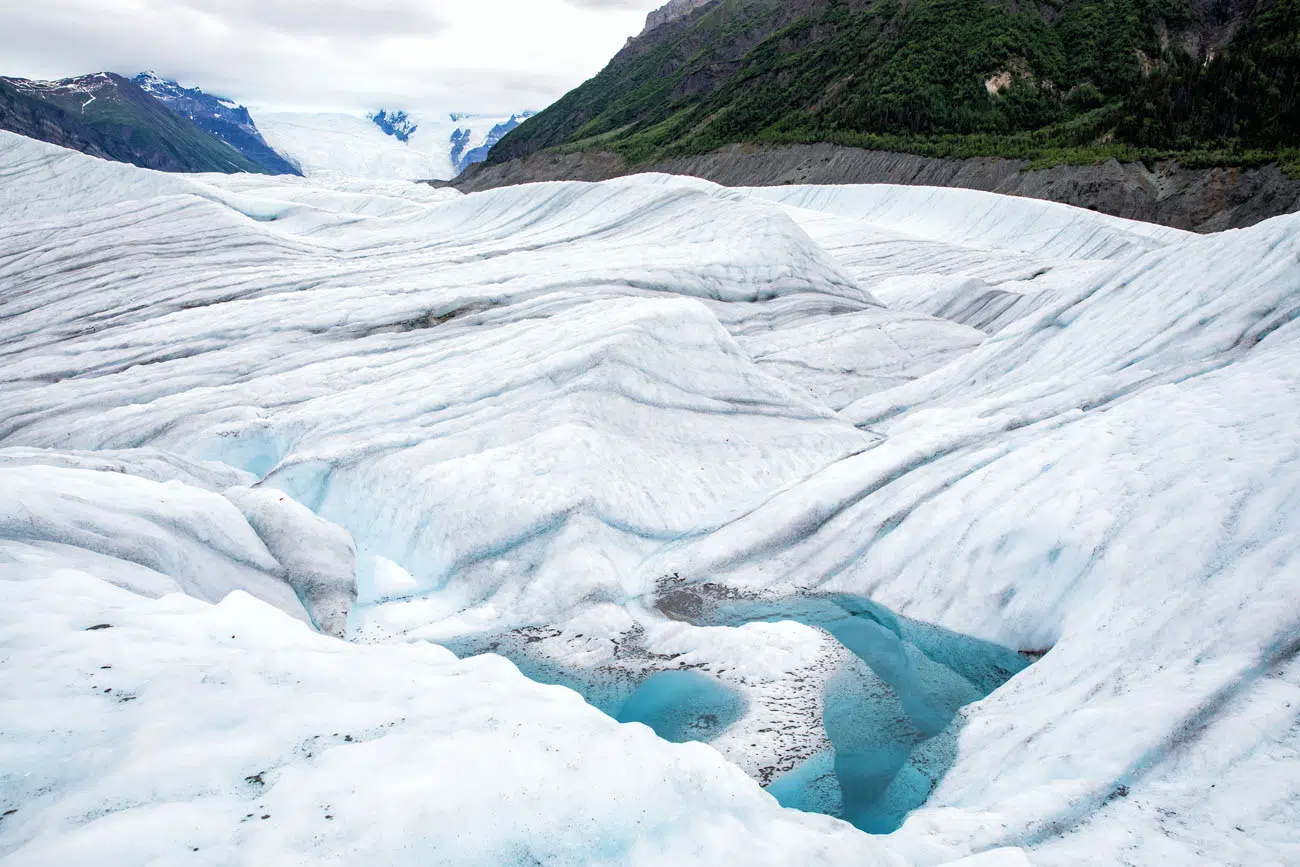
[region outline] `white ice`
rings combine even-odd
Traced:
[[[67,567],[25,576],[6,569],[1,578],[0,653],[4,668],[4,726],[0,741],[0,857],[6,865],[299,865],[329,863],[360,865],[687,864],[903,864],[879,843],[832,819],[785,811],[708,746],[665,744],[643,726],[620,726],[563,688],[534,685],[498,656],[459,661],[448,651],[428,644],[361,646],[325,637],[240,592],[213,606],[179,594],[154,601],[114,588],[87,571]]]
[[[1300,604],[1300,216],[1204,238],[1034,201],[958,191],[879,188],[736,190],[661,176],[517,187],[468,196],[397,182],[158,175],[0,133],[0,643],[0,814],[0,856],[7,863],[182,863],[197,846],[206,863],[451,863],[971,863],[1287,864],[1297,860]],[[961,715],[957,759],[927,804],[891,837],[872,839],[833,819],[781,810],[750,778],[821,751],[819,685],[851,661],[823,631],[790,623],[708,628],[667,620],[657,603],[666,579],[770,594],[819,589],[867,595],[905,615],[1047,656]],[[561,688],[536,686],[495,655],[460,662],[425,641],[516,645],[574,673],[689,665],[747,693],[750,713],[710,746],[665,744],[638,726],[619,726]]]
[[[363,114],[257,111],[254,119],[268,143],[295,163],[307,176],[319,179],[340,178],[375,180],[449,180],[459,173],[451,158],[451,135],[458,130],[467,130],[470,135],[466,150],[482,146],[494,126],[510,121],[510,116],[482,115],[459,116],[456,121],[448,114],[427,113],[413,116],[419,126],[405,142],[387,134]]]

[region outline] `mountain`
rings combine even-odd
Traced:
[[[383,108],[369,115],[336,113],[258,113],[258,125],[268,142],[279,152],[286,155],[309,176],[330,175],[364,179],[447,180],[455,177],[469,165],[486,158],[488,149],[532,113],[505,116],[457,113],[447,114],[423,114]]]
[[[418,131],[418,123],[404,111],[389,112],[384,109],[368,117],[381,131],[403,142],[409,141],[411,135]]]
[[[616,153],[541,151],[520,159],[473,165],[449,184],[464,194],[517,184],[564,180],[598,181],[642,173],[686,175],[734,187],[754,186],[884,184],[954,187],[1048,200],[1115,216],[1201,232],[1248,227],[1275,216],[1300,211],[1300,177],[1289,177],[1280,166],[1186,166],[1173,159],[1121,163],[1113,158],[1098,164],[1044,164],[1022,159],[992,157],[942,158],[822,143],[760,146],[735,144],[709,153],[634,163]]]
[[[1293,0],[779,0],[713,0],[696,8],[665,6],[663,21],[628,43],[599,74],[511,133],[490,153],[489,162],[500,163],[546,149],[613,152],[634,163],[705,153],[736,143],[767,145],[820,142],[941,157],[998,156],[1022,158],[1044,165],[1178,157],[1186,165],[1255,165],[1278,159],[1300,173],[1300,2]]]
[[[247,108],[229,100],[208,94],[200,89],[183,87],[174,81],[164,79],[151,72],[144,72],[132,80],[148,94],[172,111],[187,118],[201,129],[229,145],[271,174],[300,174],[299,170],[268,145],[257,128]]]
[[[174,112],[135,83],[114,73],[101,73],[51,82],[0,77],[0,128],[103,158],[169,172],[273,173],[269,169],[199,127],[186,116]]]
[[[663,25],[681,18],[712,1],[713,0],[671,0],[663,6],[651,12],[647,16],[646,24],[641,34],[642,36]]]
[[[474,128],[459,128],[452,132],[450,157],[458,173],[463,171],[471,165],[485,161],[492,148],[507,134],[516,128],[526,119],[533,116],[536,112],[525,112],[511,117],[494,125],[484,136],[478,137]],[[452,115],[453,121],[460,120],[464,116]]]

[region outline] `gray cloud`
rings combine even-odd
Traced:
[[[598,71],[640,25],[657,0],[314,0],[55,0],[12,4],[0,33],[0,75],[52,78],[105,70],[127,74],[146,69],[255,106],[326,111],[397,107],[420,110],[507,111],[543,107]]]
[[[359,38],[393,35],[420,34],[430,36],[447,26],[426,0],[314,0],[309,4],[296,0],[189,0],[180,4],[199,15],[241,30],[266,28],[290,34]]]
[[[571,5],[586,9],[605,9],[638,10],[646,13],[664,2],[647,4],[644,0],[567,0]]]

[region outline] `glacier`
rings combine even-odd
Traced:
[[[1096,863],[1288,864],[1300,856],[1300,216],[1203,237],[1032,200],[965,191],[875,186],[736,189],[663,175],[506,188],[468,196],[392,179],[162,175],[0,133],[0,696],[0,863],[9,864],[261,863],[1058,865]]]
[[[485,159],[487,148],[531,113],[507,114],[412,113],[385,111],[369,116],[362,113],[289,111],[272,109],[255,111],[258,127],[270,145],[288,158],[306,175],[319,179],[346,180],[451,180],[471,162]]]

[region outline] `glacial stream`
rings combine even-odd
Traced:
[[[832,748],[811,758],[767,786],[769,791],[783,806],[837,816],[872,834],[896,831],[908,813],[922,805],[954,761],[962,706],[982,699],[1030,664],[1029,659],[1009,648],[904,618],[865,598],[838,594],[777,600],[725,600],[712,603],[708,618],[711,624],[738,626],[747,622],[791,620],[826,630],[857,657],[861,664],[843,668],[827,680],[822,721]]]
[[[984,698],[1030,664],[1031,659],[1011,649],[897,615],[868,599],[845,594],[791,597],[773,600],[718,597],[704,588],[682,588],[660,596],[657,607],[671,617],[701,626],[739,627],[747,623],[792,621],[824,630],[853,654],[853,661],[838,668],[824,682],[822,722],[830,746],[769,781],[767,789],[783,806],[840,817],[869,833],[882,834],[896,830],[909,812],[924,804],[955,758],[961,707]],[[530,679],[574,688],[591,704],[622,723],[641,722],[669,742],[712,741],[745,716],[750,702],[741,691],[701,671],[670,668],[633,674],[614,665],[578,673],[528,651],[535,641],[552,636],[541,630],[524,630],[524,643],[453,648],[463,654],[487,651],[506,654]]]

